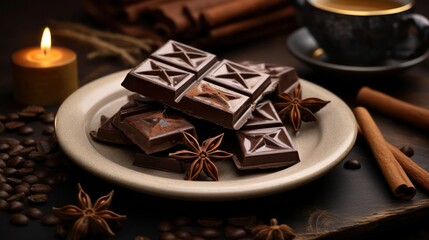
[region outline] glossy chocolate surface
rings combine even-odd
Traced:
[[[265,93],[271,83],[269,74],[258,72],[234,62],[226,60],[217,63],[214,55],[174,41],[170,40],[139,65],[131,70],[122,82],[122,86],[129,90],[140,94],[185,113],[193,117],[204,119],[225,128],[238,130],[242,127],[251,115],[252,105],[260,100]]]
[[[261,169],[272,168],[287,167],[298,163],[300,160],[298,152],[291,139],[285,127],[274,127],[270,128],[264,128],[239,131],[236,133],[237,139],[240,149],[238,156],[238,161],[235,162],[238,169]]]
[[[169,158],[168,156],[160,155],[161,156],[151,154],[151,155],[146,154],[142,153],[136,153],[135,156],[133,164],[137,166],[163,171],[171,172],[184,173],[186,169],[185,163],[181,161],[179,161],[173,158]]]
[[[146,112],[124,116],[118,115],[116,119],[113,121],[116,127],[117,127],[135,144],[147,154],[159,152],[170,148],[182,142],[182,131],[185,131],[193,135],[197,135],[194,126],[181,116],[163,109],[159,109],[152,111]]]
[[[257,104],[253,112],[252,111],[252,116],[241,129],[245,130],[263,128],[280,126],[284,126],[276,111],[271,101],[269,100],[265,100],[262,102]]]

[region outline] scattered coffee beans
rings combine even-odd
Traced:
[[[57,216],[50,214],[46,215],[41,219],[41,224],[45,226],[53,226],[57,225],[60,221],[60,220]]]

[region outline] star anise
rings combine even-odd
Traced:
[[[274,105],[279,115],[279,117],[285,121],[292,123],[293,128],[295,132],[298,132],[301,127],[301,121],[307,122],[316,121],[317,119],[314,114],[328,104],[331,101],[327,101],[317,98],[313,97],[302,99],[302,92],[301,85],[298,83],[295,87],[292,95],[286,93],[282,93],[278,95],[278,101]]]
[[[234,155],[222,150],[217,150],[222,141],[224,135],[223,133],[211,138],[207,139],[200,145],[197,139],[190,134],[186,132],[182,132],[185,145],[191,150],[181,150],[174,153],[170,153],[169,156],[176,159],[187,162],[192,162],[188,169],[185,175],[185,180],[193,180],[197,178],[202,171],[210,178],[215,181],[219,181],[219,171],[214,162],[220,161],[229,158]]]
[[[251,233],[257,238],[255,239],[272,240],[287,240],[292,239],[296,236],[295,235],[292,228],[285,224],[278,225],[278,222],[276,218],[272,218],[270,221],[270,225],[259,225],[255,227],[251,230]]]
[[[78,198],[80,206],[69,205],[59,208],[53,208],[54,214],[59,217],[62,221],[67,222],[71,221],[73,224],[70,234],[70,240],[76,240],[84,238],[89,232],[94,233],[100,233],[111,237],[115,236],[115,234],[110,227],[108,222],[113,221],[117,223],[126,219],[126,215],[120,215],[112,211],[108,210],[108,208],[112,200],[114,191],[113,190],[107,195],[100,197],[93,205],[89,196],[82,188],[80,184],[78,184],[79,193],[78,194]]]

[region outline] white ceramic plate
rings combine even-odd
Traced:
[[[319,178],[339,163],[349,152],[353,146],[357,135],[356,121],[350,108],[337,96],[325,89],[308,81],[300,79],[304,98],[312,96],[332,101],[317,113],[318,121],[310,123],[304,123],[298,135],[290,134],[300,154],[301,162],[285,169],[270,171],[238,171],[232,161],[217,163],[220,170],[220,181],[189,181],[183,180],[183,174],[167,172],[143,168],[133,165],[133,153],[122,148],[103,144],[96,142],[90,137],[89,132],[98,128],[101,115],[112,116],[127,100],[127,96],[132,93],[120,85],[128,70],[123,70],[103,77],[83,86],[66,99],[58,110],[55,123],[58,140],[65,153],[82,168],[99,177],[127,188],[152,195],[174,199],[208,201],[245,199],[250,198],[264,196],[292,189]]]

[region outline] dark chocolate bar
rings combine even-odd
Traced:
[[[113,126],[112,122],[113,116],[109,118],[103,115],[101,118],[100,124],[99,128],[95,131],[90,131],[90,136],[95,140],[101,142],[116,144],[125,145],[131,145],[133,144],[120,130]]]
[[[218,62],[215,55],[203,51],[172,40],[170,40],[127,74],[121,85],[129,90],[140,94],[185,113],[193,117],[204,119],[228,129],[240,129],[251,116],[254,105],[262,99],[271,84],[270,75],[258,72],[239,64],[226,60]]]
[[[242,130],[247,130],[251,129],[264,128],[270,127],[283,126],[283,124],[276,111],[271,101],[269,100],[265,100],[262,102],[257,104],[254,111],[252,112],[252,116],[246,123],[242,128]]]

